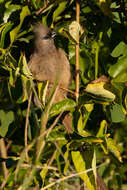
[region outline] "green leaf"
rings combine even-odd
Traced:
[[[119,150],[116,144],[113,139],[109,138],[106,138],[107,146],[107,147],[117,158],[120,162],[122,162],[122,158],[120,154]]]
[[[13,12],[22,8],[21,7],[20,5],[12,4],[11,5],[11,1],[10,1],[8,2],[7,2],[5,6],[6,8],[6,10],[5,10],[3,19],[5,23],[9,20],[8,19]]]
[[[16,78],[15,71],[10,68],[10,74],[9,81],[10,85],[14,87],[15,85]]]
[[[125,117],[125,115],[122,110],[121,106],[118,104],[114,104],[111,109],[110,108],[112,122],[116,122],[115,123],[124,121]]]
[[[113,101],[115,98],[115,94],[114,94],[110,91],[105,88],[107,84],[104,82],[100,82],[98,83],[92,84],[88,84],[85,90],[85,91],[98,96],[108,99]]]
[[[69,111],[74,109],[76,105],[75,101],[71,99],[65,99],[61,101],[57,103],[56,103],[51,107],[50,111],[50,115],[51,117],[56,115],[60,113],[65,111]]]
[[[16,38],[19,31],[26,16],[30,15],[30,11],[28,7],[29,6],[26,6],[22,8],[22,10],[20,14],[20,24],[11,31],[10,33],[11,45],[13,43]]]
[[[66,176],[68,169],[69,165],[70,161],[69,163],[69,158],[70,146],[71,142],[67,144],[66,147],[67,149],[65,153],[64,152],[65,165],[64,169],[64,173]]]
[[[37,0],[31,0],[31,2],[35,9],[39,8],[37,6]]]
[[[114,78],[118,76],[119,74],[125,71],[127,71],[127,56],[123,56],[125,57],[121,57],[121,58],[117,60],[119,61],[115,64],[111,66],[110,67],[108,71],[109,75]]]
[[[85,6],[87,7],[82,8],[82,12],[86,14],[92,12],[91,8],[89,6]]]
[[[122,108],[123,112],[127,115],[127,86],[126,86],[123,91],[122,94]]]
[[[123,70],[125,71],[119,72],[121,73],[117,75],[112,81],[113,82],[117,82],[122,83],[127,81],[127,69]]]
[[[58,6],[58,8],[54,11],[53,16],[53,21],[57,21],[59,15],[65,10],[67,3],[67,1],[65,1],[61,2]]]
[[[94,148],[94,150],[92,162],[92,167],[95,180],[95,183],[97,187],[97,174],[96,169],[97,171],[96,166],[96,152]]]
[[[39,82],[38,85],[38,96],[41,101],[44,106],[46,102],[46,100],[47,93],[49,82],[50,81],[44,81],[46,82]]]
[[[10,124],[11,124],[14,119],[14,115],[12,111],[7,112],[7,113],[2,110],[0,110],[0,119],[1,123],[0,128],[0,135],[3,137],[5,137],[8,131],[8,128]]]
[[[91,136],[91,134],[84,130],[85,125],[84,127],[83,122],[82,114],[80,112],[80,116],[78,121],[77,128],[78,131],[81,136],[86,137]]]
[[[80,173],[78,172],[82,172],[86,170],[86,164],[80,152],[78,151],[72,151],[71,153],[73,162],[77,172]],[[88,173],[83,173],[85,174],[81,174],[79,175],[84,182],[86,186],[89,190],[94,190],[94,187],[91,183],[90,179],[87,174]]]
[[[8,31],[12,28],[13,24],[10,22],[9,22],[5,24],[1,27],[0,28],[1,33],[0,44],[0,48],[4,48],[5,38],[6,35]],[[2,31],[1,32],[1,30],[2,30]]]
[[[19,103],[21,103],[27,100],[28,98],[28,91],[30,88],[30,82],[29,78],[31,77],[31,74],[28,67],[25,55],[22,54],[19,61],[19,67],[21,75],[21,80],[22,84],[23,92],[22,96],[16,101]]]
[[[48,169],[44,169],[46,168],[43,169],[41,170],[40,175],[42,179],[43,182],[43,184],[48,171]],[[47,163],[45,163],[44,166],[45,168],[47,166]]]
[[[112,57],[119,57],[121,55],[127,55],[127,50],[126,52],[127,47],[127,43],[126,45],[122,40],[113,50],[111,54]]]
[[[25,55],[21,54],[21,55],[18,66],[19,66],[20,70],[20,73],[27,77],[27,78],[31,78],[32,75],[28,67],[28,66]]]
[[[107,130],[107,122],[108,121],[105,120],[101,121],[100,127],[98,132],[96,136],[97,137],[101,137],[99,138],[103,137]]]

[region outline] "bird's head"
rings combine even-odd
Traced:
[[[41,24],[37,24],[34,28],[35,38],[35,48],[37,51],[41,51],[42,52],[51,50],[54,46],[55,48],[54,43],[54,37],[56,34],[56,32],[55,32],[51,29],[46,26]]]

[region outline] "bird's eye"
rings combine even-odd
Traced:
[[[52,37],[52,33],[51,32],[47,34],[42,38],[44,39],[48,39]]]

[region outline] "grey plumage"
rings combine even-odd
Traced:
[[[35,34],[35,47],[34,52],[31,56],[28,66],[34,78],[39,81],[49,81],[49,87],[47,95],[49,95],[52,87],[57,78],[57,81],[58,89],[54,99],[54,103],[58,101],[63,100],[66,96],[66,91],[62,89],[64,88],[64,89],[68,88],[70,81],[71,74],[70,73],[70,65],[65,53],[62,49],[56,47],[54,43],[53,34],[51,30],[47,27],[40,24],[36,25],[34,30]],[[66,123],[67,119],[66,115],[63,121],[63,122],[68,131],[72,130],[71,129],[71,121],[67,122]],[[72,119],[69,116],[70,120]]]

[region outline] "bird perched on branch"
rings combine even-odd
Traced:
[[[67,89],[69,85],[71,75],[69,62],[64,51],[60,48],[57,48],[54,43],[54,38],[55,34],[52,30],[47,27],[40,24],[37,24],[34,29],[35,35],[35,47],[34,52],[31,56],[28,66],[34,78],[38,81],[48,81],[49,85],[47,95],[47,97],[50,93],[54,83],[57,79],[57,83],[58,89],[56,93],[54,98],[53,103],[55,103],[62,100],[67,97],[66,96],[67,92],[63,89]],[[63,123],[67,132],[71,132],[72,130],[71,123],[71,119],[70,115],[66,114],[63,120]]]

